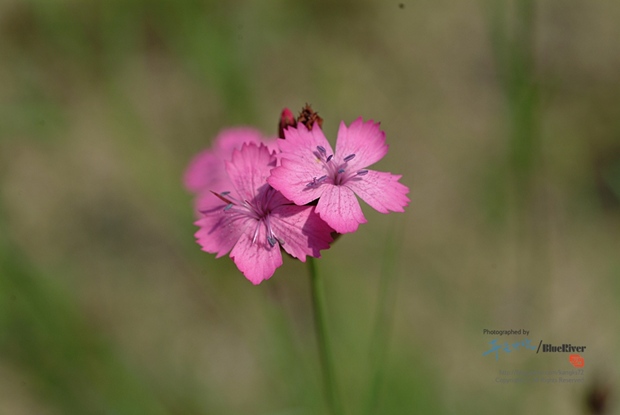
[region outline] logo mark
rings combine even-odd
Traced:
[[[569,360],[570,362],[574,367],[579,368],[583,367],[585,363],[584,358],[582,357],[578,354],[572,354],[569,356]]]

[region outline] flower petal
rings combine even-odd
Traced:
[[[356,231],[359,225],[367,222],[363,214],[358,201],[353,191],[344,186],[337,186],[329,184],[325,184],[320,187],[324,190],[316,207],[316,211],[322,219],[338,233],[348,233]]]
[[[197,192],[206,188],[213,182],[222,176],[225,176],[224,165],[223,161],[219,160],[213,151],[209,150],[204,150],[194,157],[190,163],[184,174],[183,182],[187,190],[193,192]]]
[[[341,121],[338,133],[336,147],[337,161],[340,162],[346,157],[355,153],[355,157],[348,163],[349,169],[359,169],[367,167],[375,163],[381,159],[387,154],[388,146],[385,142],[385,133],[379,129],[379,123],[375,123],[371,120],[364,122],[361,117],[357,119],[348,127]]]
[[[193,158],[185,172],[183,181],[186,188],[192,192],[197,192],[207,190],[218,191],[214,187],[221,181],[226,179],[225,161],[230,160],[235,149],[240,149],[244,143],[254,143],[259,144],[263,142],[263,137],[260,131],[246,127],[223,129],[214,140],[213,150],[205,150],[201,152]]]
[[[286,197],[298,205],[304,205],[320,197],[323,191],[321,186],[308,186],[313,178],[317,179],[321,177],[324,173],[320,165],[314,163],[310,164],[286,159],[283,159],[280,166],[272,170],[267,181],[273,188],[280,191]]]
[[[278,145],[282,153],[281,158],[286,159],[293,160],[310,165],[315,164],[319,165],[321,164],[317,159],[315,155],[318,146],[326,150],[327,155],[334,154],[331,146],[324,135],[320,127],[315,124],[312,130],[308,130],[303,124],[299,124],[297,128],[288,127],[285,131],[285,139],[281,139],[277,140]]]
[[[229,190],[233,188],[232,184],[226,176],[226,180],[222,180],[209,188],[213,190],[208,191],[204,190],[197,193],[194,202],[195,209],[198,218],[203,217],[203,214],[200,212],[208,211],[216,203],[223,208],[222,201],[213,195],[212,191],[219,194],[225,191]]]
[[[243,144],[242,149],[233,151],[232,160],[226,163],[226,170],[231,181],[242,201],[253,201],[263,186],[268,186],[267,181],[270,171],[275,165],[275,158],[264,145],[257,146],[254,144]]]
[[[252,228],[256,221],[246,216],[224,211],[224,205],[220,204],[217,208],[213,208],[209,211],[205,211],[204,216],[194,223],[200,228],[195,234],[198,243],[204,251],[216,254],[217,259],[230,251],[244,232],[250,232],[249,228]]]
[[[398,181],[402,176],[384,172],[378,172],[373,170],[369,170],[364,176],[354,177],[348,180],[345,185],[359,196],[363,200],[376,210],[382,213],[395,212],[403,212],[405,206],[409,204],[409,199],[406,195],[409,191],[408,187],[402,184]]]
[[[277,268],[282,265],[282,257],[279,245],[270,246],[267,242],[267,237],[264,224],[260,222],[254,221],[258,228],[250,229],[242,234],[230,255],[239,269],[249,281],[256,285],[272,276]]]
[[[329,248],[332,241],[331,232],[334,230],[322,220],[314,211],[314,206],[305,206],[283,205],[273,209],[270,219],[272,227],[277,237],[283,242],[281,245],[288,254],[305,262],[307,254],[314,257],[320,257],[320,250]]]

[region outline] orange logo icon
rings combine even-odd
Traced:
[[[572,354],[569,356],[569,360],[570,362],[574,367],[579,368],[583,367],[585,363],[584,358],[582,357],[578,354]]]

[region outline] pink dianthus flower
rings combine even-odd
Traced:
[[[230,160],[225,162],[225,178],[221,183],[228,183],[230,187],[222,192],[211,192],[210,198],[203,198],[201,211],[202,217],[195,223],[200,227],[195,236],[204,251],[216,254],[218,258],[229,252],[239,270],[255,285],[269,278],[282,263],[281,247],[292,256],[305,262],[307,255],[320,258],[320,250],[329,248],[332,230],[315,212],[315,206],[297,206],[268,184],[267,178],[276,164],[275,154],[262,144],[246,143],[239,149],[235,149]]]
[[[305,205],[318,199],[315,212],[330,226],[339,233],[348,233],[356,231],[359,225],[367,222],[363,214],[356,195],[381,213],[396,212],[403,212],[409,201],[407,194],[410,190],[398,181],[402,176],[366,169],[371,165],[383,158],[389,149],[385,141],[385,133],[379,129],[379,124],[358,118],[348,128],[342,121],[338,133],[335,153],[317,124],[309,131],[303,123],[298,123],[297,128],[290,127],[284,131],[285,139],[279,139],[281,165],[272,170],[268,183],[297,205]]]

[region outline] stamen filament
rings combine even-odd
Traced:
[[[231,192],[223,192],[220,194],[212,191],[210,192],[224,202],[228,204],[234,204],[233,200],[229,200],[231,199],[224,197],[226,196]]]
[[[261,226],[261,221],[257,221],[256,227],[254,233],[252,241],[252,245],[253,244],[255,243],[258,236],[259,230],[260,224]]]

